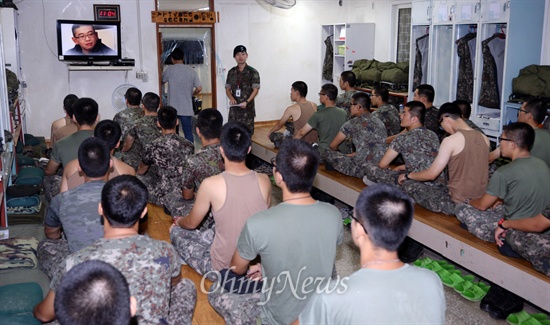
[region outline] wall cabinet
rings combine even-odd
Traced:
[[[374,32],[375,24],[371,23],[355,23],[345,24],[338,24],[322,25],[322,58],[321,62],[325,63],[326,57],[331,52],[327,52],[327,41],[332,47],[332,59],[333,69],[328,72],[323,65],[322,72],[322,80],[321,84],[330,83],[339,84],[340,74],[344,71],[351,70],[354,61],[361,59],[374,59]]]
[[[439,0],[427,1],[423,0],[412,2],[412,11],[420,13],[428,8],[430,19],[414,19],[411,28],[411,45],[410,96],[418,82],[414,83],[415,62],[418,51],[417,40],[424,36],[424,47],[422,82],[433,85],[436,91],[435,106],[460,98],[468,100],[472,103],[472,120],[482,128],[487,135],[494,139],[498,137],[508,120],[504,115],[504,107],[512,91],[512,79],[518,76],[520,69],[531,64],[540,64],[540,59],[544,19],[545,0],[530,0],[528,6],[521,0],[505,0],[451,1]],[[496,74],[484,73],[484,65],[493,70]],[[471,70],[467,73],[466,60],[471,61]],[[486,56],[484,61],[484,46]]]

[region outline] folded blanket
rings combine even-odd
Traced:
[[[38,242],[35,238],[9,238],[11,239],[0,240],[0,269],[25,268],[36,268],[38,264],[36,255]]]

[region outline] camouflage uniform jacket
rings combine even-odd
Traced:
[[[384,124],[387,130],[387,135],[390,136],[394,135],[400,132],[401,128],[400,123],[399,113],[397,109],[394,105],[388,104],[384,104],[379,107],[376,111],[371,114],[381,120]]]
[[[146,145],[147,145],[162,135],[162,131],[157,125],[157,116],[144,116],[137,121],[132,129],[131,128],[128,134],[134,138],[134,143],[131,149],[135,148],[140,155],[140,161],[143,157],[144,149]]]
[[[121,139],[123,143],[130,131],[135,125],[138,120],[144,116],[143,110],[139,108],[128,108],[118,113],[114,116],[113,121],[117,122],[120,126],[122,131]],[[120,153],[120,158],[126,163],[136,169],[140,160],[138,148],[133,146],[129,151]]]
[[[181,259],[171,244],[161,241],[155,240],[147,236],[136,235],[118,239],[108,239],[102,238],[91,245],[69,256],[59,267],[53,277],[50,286],[52,290],[56,291],[64,274],[78,264],[88,260],[99,260],[109,263],[119,270],[126,278],[129,285],[130,293],[137,301],[137,309],[136,314],[139,324],[154,324],[167,323],[169,308],[171,284],[171,279],[178,276],[181,271]]]
[[[211,176],[217,175],[224,171],[224,162],[219,149],[221,145],[218,143],[205,146],[196,153],[190,156],[187,160],[186,168],[184,169],[183,186],[186,189],[198,189],[203,180]]]
[[[129,132],[134,126],[137,121],[144,116],[143,110],[139,108],[126,108],[126,109],[118,113],[114,116],[113,121],[117,122],[120,126],[122,131],[122,139],[125,139]]]
[[[340,108],[346,111],[348,120],[351,118],[350,110],[352,97],[354,94],[358,92],[359,91],[354,90],[350,90],[338,95],[335,101],[335,106]]]
[[[229,70],[226,83],[226,88],[229,88],[233,97],[234,97],[238,104],[246,101],[252,93],[255,88],[260,88],[260,76],[258,71],[252,67],[248,65],[246,65],[242,72],[239,72],[238,65]],[[255,116],[255,104],[253,99],[247,106],[247,109],[253,111]],[[236,90],[240,88],[240,96],[236,96]]]
[[[377,118],[369,114],[365,114],[353,118],[345,123],[340,130],[346,137],[351,137],[353,143],[356,149],[356,154],[355,159],[363,162],[367,160],[372,160],[376,156],[381,158],[387,148],[385,141],[387,134],[384,124]]]
[[[399,135],[393,140],[389,147],[395,151],[400,153],[405,163],[406,169],[409,172],[419,172],[429,168],[436,157],[438,153],[439,145],[439,141],[436,134],[434,132],[423,127],[419,127]],[[442,183],[444,183],[443,172],[435,181]]]
[[[55,196],[48,207],[45,217],[45,225],[52,228],[62,227],[68,242],[70,253],[78,251],[94,242],[103,236],[103,227],[100,222],[97,208],[101,197],[101,192],[105,183],[104,181],[91,181]]]
[[[144,164],[157,167],[153,169],[158,173],[158,182],[154,184],[155,196],[160,200],[169,193],[175,191],[181,193],[180,185],[182,178],[185,162],[188,157],[193,154],[194,146],[191,142],[177,134],[166,134],[154,140],[145,147],[142,160]]]

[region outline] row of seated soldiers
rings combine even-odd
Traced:
[[[53,269],[51,289],[44,300],[34,307],[34,316],[46,323],[57,318],[61,324],[111,324],[128,323],[128,317],[135,315],[139,324],[190,324],[195,306],[197,288],[188,279],[180,280],[182,259],[206,278],[217,280],[208,290],[202,281],[200,290],[208,291],[208,300],[229,324],[299,324],[385,322],[391,321],[444,324],[446,304],[441,282],[435,273],[404,263],[397,258],[397,249],[404,239],[411,225],[413,216],[413,201],[395,186],[379,185],[366,188],[359,197],[351,230],[354,241],[361,251],[361,268],[351,276],[330,281],[333,273],[337,245],[342,241],[343,233],[340,213],[333,205],[314,200],[310,194],[320,161],[319,152],[302,140],[285,141],[275,159],[273,171],[275,183],[281,188],[283,202],[270,208],[271,185],[267,176],[247,169],[245,161],[252,142],[248,127],[238,122],[229,122],[221,128],[220,150],[225,166],[225,172],[205,179],[200,186],[195,203],[189,215],[175,219],[169,234],[173,245],[138,234],[139,220],[146,216],[148,198],[147,187],[133,175],[121,175],[107,181],[111,159],[105,141],[95,137],[85,139],[78,150],[78,158],[86,183],[54,197],[53,201],[59,200],[62,207],[57,213],[46,217],[46,235],[63,230],[69,247],[79,243],[85,246],[60,259],[61,251],[48,250],[64,239],[58,237],[41,242],[38,252],[42,263],[44,253],[59,262]],[[204,236],[210,229],[194,230],[208,212],[210,206],[215,222],[215,237]],[[99,203],[78,190],[90,183],[102,184]],[[98,213],[90,218],[70,208],[93,200]],[[102,270],[109,266],[96,260],[107,262],[121,273],[125,280],[117,286]],[[94,226],[103,232],[97,240],[82,237]],[[118,296],[116,292],[124,292],[124,283],[128,286],[127,294]],[[79,223],[80,227],[69,228],[71,223]],[[404,307],[396,309],[396,301]]]
[[[468,101],[461,100],[443,104],[440,109],[433,106],[435,91],[431,85],[423,84],[415,89],[412,101],[405,104],[401,112],[388,102],[389,91],[383,86],[374,87],[371,95],[353,89],[355,78],[353,72],[347,71],[341,74],[340,87],[345,93],[338,95],[336,86],[329,84],[323,85],[319,93],[320,107],[306,100],[307,85],[300,81],[293,83],[290,98],[297,103],[286,109],[281,119],[267,134],[276,147],[285,139],[293,138],[304,139],[319,149],[328,170],[335,170],[347,175],[360,178],[368,185],[379,183],[400,185],[417,203],[428,210],[456,216],[471,233],[485,241],[496,242],[504,255],[527,258],[536,269],[550,276],[550,172],[550,132],[543,125],[548,107],[543,100],[535,98],[525,101],[518,111],[518,122],[504,127],[499,146],[491,152],[489,139],[469,118],[472,109]],[[498,162],[504,165],[497,169],[494,161],[502,157]],[[286,125],[288,130],[283,133],[277,131]],[[550,118],[546,118],[546,126],[550,125]]]
[[[216,245],[212,244],[212,237],[214,232],[208,229],[212,227],[210,227],[207,225],[201,229],[205,231],[201,232],[200,238],[191,238],[189,244],[185,243],[186,235],[174,236],[172,233],[172,241],[176,247],[180,247],[178,250],[181,256],[193,267],[202,274],[208,275],[210,271],[207,265],[214,265],[218,262],[214,262],[215,258],[214,256],[218,256],[225,255],[225,259],[227,262],[227,256],[232,254],[231,253],[227,254],[220,253],[215,247]],[[197,197],[197,202],[201,204],[195,204],[193,208],[195,212],[191,211],[191,212],[187,217],[182,220],[176,217],[175,221],[180,227],[193,229],[200,226],[200,224],[206,215],[208,215],[208,209],[204,210],[206,206],[210,207],[211,205],[213,208],[215,203],[221,201],[213,194],[219,194],[220,185],[212,181],[213,185],[204,187],[203,186],[204,190],[199,190]],[[225,231],[223,231],[223,222],[217,222],[216,234],[218,239],[223,240]],[[237,190],[224,192],[222,193],[224,194],[245,192],[245,190]],[[190,247],[192,251],[187,258],[184,257],[186,250],[190,249]],[[262,198],[269,197],[269,195],[265,195],[265,191],[260,191],[264,195],[260,195],[256,198]],[[241,231],[233,229],[229,231],[228,229],[229,233],[237,234]],[[73,200],[64,200],[71,202],[79,202],[78,196]],[[213,255],[211,260],[210,256],[206,253],[217,252]],[[237,211],[240,211],[244,205],[238,205]],[[182,245],[178,245],[176,241],[181,238]],[[222,244],[217,246],[226,248],[231,246],[227,246]],[[198,232],[189,232],[188,234],[196,235]],[[213,270],[220,270],[220,264]],[[60,209],[60,211],[68,211],[71,209]],[[197,259],[197,264],[194,263],[193,258]],[[224,303],[220,309],[227,307]],[[216,189],[208,191],[208,187]],[[177,227],[171,231],[176,233]],[[200,269],[203,264],[207,268]],[[233,236],[228,236],[234,239],[237,235]],[[232,201],[239,199],[237,198],[232,198]],[[225,202],[226,197],[220,202]],[[68,230],[63,227],[64,232]],[[330,94],[329,96],[322,96],[325,97],[330,98]],[[226,161],[226,171],[227,169],[227,159]],[[195,243],[197,245],[191,245],[191,243]],[[244,146],[247,150],[249,147]],[[225,150],[220,150],[220,153],[224,151]],[[83,102],[87,102],[83,98]],[[263,181],[265,184],[265,176]],[[77,104],[76,107],[80,107]],[[326,106],[329,108],[332,106]],[[261,202],[259,199],[257,202]],[[214,214],[214,220],[216,217]],[[202,247],[202,250],[198,249]],[[76,211],[81,211],[79,210],[73,210]],[[96,108],[96,113],[97,111],[97,106]],[[96,119],[97,117],[97,113],[96,114]],[[78,120],[78,117],[75,119]],[[201,196],[201,192],[203,193]],[[200,121],[200,114],[199,119]],[[55,146],[54,149],[55,152]],[[97,220],[97,214],[96,217]]]
[[[191,281],[179,279],[182,260],[206,278],[217,281],[209,294],[209,302],[230,324],[255,323],[257,319],[269,324],[287,324],[299,318],[302,323],[319,323],[317,308],[324,305],[319,302],[306,306],[315,291],[322,292],[332,275],[337,243],[341,243],[343,234],[340,213],[334,206],[314,200],[310,193],[320,159],[317,151],[303,140],[285,141],[274,163],[274,181],[283,190],[283,203],[269,210],[272,184],[267,176],[249,170],[244,162],[252,144],[250,132],[244,125],[234,122],[222,126],[221,115],[215,109],[200,111],[196,125],[200,138],[210,130],[215,135],[221,160],[204,158],[206,162],[200,169],[204,174],[207,166],[225,169],[222,173],[214,172],[200,184],[194,205],[187,216],[175,217],[170,236],[173,246],[138,234],[139,222],[145,217],[149,191],[145,185],[132,175],[114,176],[116,158],[111,156],[122,132],[117,122],[106,120],[99,122],[94,130],[94,136],[83,139],[77,150],[78,174],[82,174],[85,182],[71,189],[68,179],[75,175],[66,164],[63,180],[67,179],[67,190],[53,197],[45,218],[46,239],[38,247],[39,266],[52,278],[51,290],[43,301],[35,307],[34,315],[44,323],[58,317],[61,322],[77,324],[70,316],[80,316],[82,324],[91,319],[86,313],[89,301],[66,305],[65,276],[73,268],[88,260],[103,260],[114,266],[124,275],[137,304],[133,312],[140,323],[190,324],[196,299],[196,289]],[[414,307],[416,316],[406,312],[398,317],[404,321],[413,317],[419,321],[443,323],[445,303],[441,284],[435,275],[400,262],[396,250],[406,234],[412,219],[412,201],[396,189],[384,188],[369,195],[395,196],[397,203],[396,209],[389,209],[403,226],[390,228],[396,233],[391,240],[373,245],[366,239],[367,229],[370,236],[387,236],[387,230],[380,229],[379,222],[368,223],[369,198],[361,199],[363,207],[354,226],[358,245],[371,251],[362,259],[363,269],[398,269],[401,275],[395,280],[409,282],[411,277],[419,280],[416,285],[409,288],[410,301],[431,301]],[[78,125],[85,110],[97,119],[97,104],[89,98],[76,100],[74,115]],[[158,110],[158,119],[162,130],[166,118],[176,124],[176,115],[168,106]],[[372,300],[387,307],[396,298],[389,295],[382,303],[378,292],[369,285],[365,293]],[[52,158],[64,149],[62,138],[54,147]],[[353,315],[355,321],[373,317],[374,307],[371,313]],[[376,272],[367,274],[373,284],[387,282],[376,280]],[[347,287],[342,278],[339,284],[344,294]],[[214,224],[202,222],[209,216],[214,219]],[[383,320],[389,313],[380,313],[378,320]],[[99,323],[113,323],[106,318]],[[373,216],[385,220],[387,215]],[[379,255],[382,248],[387,253]],[[289,278],[280,282],[281,276]]]

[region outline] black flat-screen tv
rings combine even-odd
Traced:
[[[58,58],[60,61],[77,62],[87,62],[91,63],[98,62],[110,62],[121,58],[121,49],[120,26],[120,22],[100,21],[70,20],[57,20],[57,34]]]

